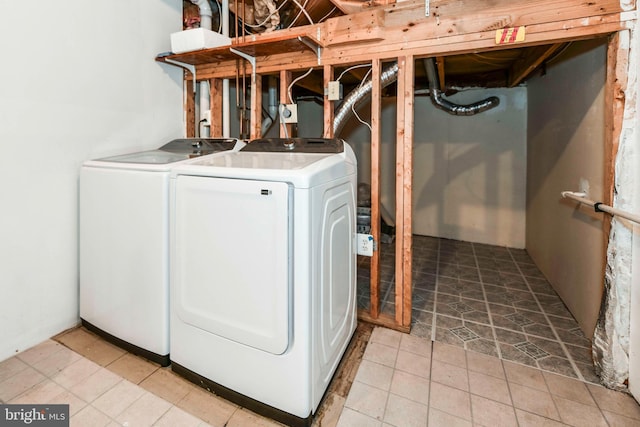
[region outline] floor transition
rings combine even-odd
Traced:
[[[631,396],[599,386],[586,358],[589,342],[524,251],[430,238],[416,238],[414,252],[414,322],[411,335],[361,323],[313,422],[318,427],[393,426],[400,427],[421,426],[640,426],[640,407]],[[267,427],[280,425],[199,388],[166,369],[123,351],[83,328],[72,329],[0,363],[0,403],[70,403],[71,426],[174,426]],[[382,248],[385,256],[383,273],[388,276],[382,310],[392,310],[392,250]],[[359,261],[360,279],[367,273],[366,260]],[[367,295],[361,291],[359,304],[367,304]]]

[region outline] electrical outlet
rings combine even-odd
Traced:
[[[298,123],[297,114],[297,104],[286,104],[280,109],[281,119],[283,123]]]
[[[374,244],[374,240],[372,235],[359,233],[357,235],[357,254],[365,256],[373,256]]]
[[[342,85],[337,81],[330,81],[328,84],[327,90],[327,94],[328,100],[333,101],[334,101],[342,99]]]

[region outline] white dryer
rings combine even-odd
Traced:
[[[176,139],[157,149],[84,162],[80,172],[80,215],[79,232],[80,316],[84,326],[132,352],[166,366],[169,361],[169,171],[174,165],[200,156],[221,154],[241,148],[244,143],[234,139]]]
[[[356,160],[351,148],[340,139],[262,139],[251,142],[238,152],[206,158],[176,167],[171,173],[171,364],[174,371],[235,402],[290,425],[308,425],[356,328],[356,216],[355,212]]]

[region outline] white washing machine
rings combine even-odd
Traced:
[[[132,352],[166,366],[169,361],[169,170],[176,164],[206,155],[216,155],[239,149],[246,144],[234,139],[176,139],[158,149],[84,162],[80,173],[79,254],[80,278],[80,316],[84,326]]]
[[[356,328],[356,221],[355,216],[356,160],[350,147],[339,139],[262,139],[251,142],[238,152],[212,158],[205,158],[176,167],[171,173],[171,365],[175,372],[233,401],[289,425],[308,425]]]

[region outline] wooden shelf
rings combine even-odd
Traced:
[[[233,41],[231,45],[177,54],[173,54],[156,57],[156,61],[164,62],[168,59],[195,66],[216,63],[241,58],[231,50],[233,49],[255,58],[271,56],[276,54],[301,52],[310,50],[319,55],[319,51],[322,47],[318,40],[305,34],[295,33],[291,33],[280,35],[271,32],[268,36],[256,36],[255,40],[240,42]],[[271,33],[276,35],[272,38]]]

